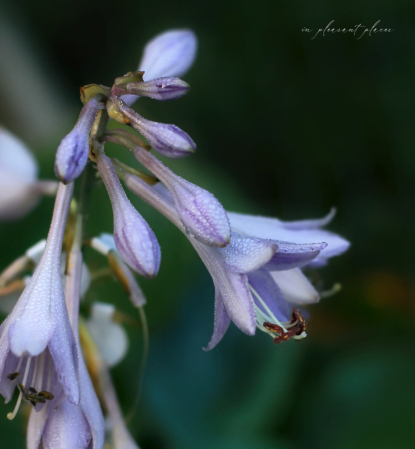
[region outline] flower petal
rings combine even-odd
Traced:
[[[318,219],[301,220],[295,221],[285,221],[277,220],[282,224],[285,229],[298,230],[304,230],[320,228],[325,226],[330,223],[336,214],[336,208],[332,207],[330,211],[325,217]]]
[[[291,303],[299,305],[314,303],[318,302],[320,298],[318,293],[307,278],[298,267],[291,270],[279,271],[271,272],[270,274],[280,289],[283,295],[285,300]]]
[[[90,377],[85,364],[82,354],[80,352],[79,357],[79,379],[81,394],[81,403],[77,406],[82,408],[84,414],[89,426],[92,436],[92,449],[100,449],[104,447],[105,433],[105,425],[101,407],[96,394]]]
[[[58,406],[58,407],[50,412],[43,434],[43,444],[46,449],[66,449],[70,448],[85,449],[89,446],[92,436],[90,427],[81,408],[70,403],[68,400],[64,399]]]
[[[320,220],[309,220],[297,222],[291,222],[285,223],[277,219],[273,218],[232,213],[227,212],[233,230],[246,235],[258,237],[266,239],[271,239],[302,244],[310,242],[323,242],[327,243],[327,247],[323,249],[317,259],[323,259],[340,254],[347,250],[350,245],[348,241],[338,235],[325,230],[318,229],[318,227],[325,224],[325,222],[332,218],[332,213]]]
[[[289,270],[297,267],[301,267],[309,263],[319,255],[320,251],[326,247],[327,243],[303,244],[298,244],[273,240],[278,246],[278,250],[265,267],[269,271],[274,271]]]
[[[78,357],[76,343],[69,320],[66,304],[62,306],[55,305],[52,310],[55,319],[58,324],[54,334],[49,343],[49,349],[55,365],[59,380],[62,384],[63,389],[70,402],[77,405],[80,399],[80,394],[78,374]]]
[[[230,318],[225,308],[223,299],[219,291],[216,291],[215,296],[215,308],[214,329],[212,337],[207,346],[202,349],[208,351],[214,348],[222,339],[228,328],[230,322]]]
[[[218,248],[219,255],[221,254],[227,267],[231,270],[238,273],[248,273],[257,270],[270,261],[276,253],[278,249],[278,245],[272,241],[248,237],[246,237],[235,232],[231,232],[231,242],[226,248]]]
[[[39,411],[35,411],[35,409],[32,409],[30,415],[28,424],[27,435],[27,449],[39,449],[40,444],[41,440],[47,421],[50,411],[50,407],[44,407]]]
[[[217,253],[218,249],[204,245],[193,239],[189,239],[201,258],[211,275],[215,286],[215,290],[222,298],[226,311],[231,319],[239,329],[248,335],[254,335],[256,326],[255,321],[255,312],[252,298],[248,286],[247,274],[234,273],[227,268]]]
[[[275,316],[275,317],[281,321],[290,321],[291,309],[285,299],[280,289],[269,272],[263,269],[260,269],[248,275],[248,281],[251,286],[266,304],[271,311]],[[254,300],[256,304],[263,312],[268,313],[258,299],[253,295]]]

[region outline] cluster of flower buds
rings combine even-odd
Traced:
[[[8,403],[16,387],[19,391],[18,404],[8,418],[13,419],[22,400],[32,405],[28,435],[28,448],[55,447],[54,442],[61,441],[60,447],[103,449],[105,441],[104,419],[87,367],[100,379],[95,384],[106,407],[110,422],[112,446],[120,449],[137,447],[127,431],[107,368],[118,363],[126,353],[128,344],[125,332],[114,320],[114,306],[96,304],[92,309],[91,318],[85,322],[79,319],[79,303],[89,284],[89,273],[82,260],[82,229],[90,190],[97,175],[102,179],[112,204],[114,222],[113,235],[102,234],[87,242],[89,246],[107,257],[112,272],[142,315],[145,298],[132,272],[153,279],[158,273],[161,261],[161,250],[155,234],[127,197],[120,181],[133,193],[156,209],[182,231],[199,255],[212,277],[215,288],[215,318],[213,335],[205,350],[214,348],[224,335],[231,321],[246,334],[254,335],[257,328],[271,336],[275,343],[305,337],[306,324],[297,306],[319,301],[319,294],[301,271],[302,266],[323,266],[329,257],[343,253],[349,245],[343,238],[322,229],[333,217],[334,213],[320,220],[287,223],[273,218],[257,217],[227,212],[212,193],[178,176],[152,153],[151,149],[168,158],[181,158],[195,153],[196,145],[189,135],[175,125],[149,121],[130,107],[140,96],[161,101],[178,99],[189,91],[189,85],[180,79],[193,63],[197,47],[195,35],[189,30],[174,30],[159,35],[146,46],[139,70],[115,79],[113,87],[93,84],[81,88],[81,99],[84,105],[74,129],[63,139],[56,152],[55,172],[60,182],[48,239],[35,246],[0,275],[0,295],[9,296],[22,291],[21,295],[0,328],[0,392]],[[32,169],[29,176],[10,171],[18,190],[15,211],[11,204],[15,200],[0,201],[0,212],[12,216],[31,207],[38,194],[36,170]],[[150,175],[105,155],[105,142],[112,142],[129,150]],[[82,174],[82,179],[78,201],[72,201],[74,183]],[[0,162],[5,138],[13,146],[13,138],[0,129]],[[120,128],[108,127],[110,119],[120,124]],[[32,276],[24,281],[22,275],[32,270]]]

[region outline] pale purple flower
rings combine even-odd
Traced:
[[[273,334],[262,325],[266,322],[278,325],[285,332],[292,325],[289,320],[287,304],[268,270],[289,270],[306,265],[316,258],[327,245],[326,243],[299,244],[289,243],[275,239],[267,239],[245,236],[232,232],[229,246],[221,248],[205,245],[186,233],[174,207],[174,203],[167,190],[158,184],[154,187],[149,186],[134,175],[126,174],[123,180],[129,189],[157,209],[185,233],[203,261],[211,275],[215,286],[215,317],[214,330],[211,340],[205,349],[210,350],[221,340],[232,320],[240,330],[249,335],[254,335],[256,327],[268,333]],[[305,336],[304,332],[293,338],[301,338]]]
[[[151,278],[156,276],[159,269],[161,258],[161,251],[156,236],[142,216],[137,211],[128,199],[122,187],[110,158],[102,154],[98,156],[97,166],[108,192],[112,204],[114,219],[114,240],[118,252],[126,264],[135,271],[146,277]]]
[[[22,217],[35,207],[39,200],[42,194],[53,195],[56,193],[57,185],[57,181],[38,181],[38,168],[36,160],[24,143],[5,129],[0,126],[0,220],[14,220]]]
[[[164,77],[160,78],[157,78],[150,81],[137,83],[128,83],[127,88],[128,92],[138,96],[143,96],[162,101],[172,100],[180,98],[188,92],[190,88],[189,84],[176,77]]]
[[[52,393],[55,401],[60,400],[63,392],[71,403],[78,404],[80,396],[78,378],[78,358],[74,336],[69,321],[62,285],[60,267],[61,248],[67,215],[73,191],[73,183],[66,185],[61,184],[58,191],[51,225],[45,249],[36,270],[12,311],[0,327],[0,391],[8,403],[11,399],[15,386],[21,383],[28,393],[30,386],[39,392],[44,390]],[[22,399],[26,398],[25,392],[21,390],[16,409],[10,416],[12,420]]]
[[[79,246],[73,245],[71,250],[69,271],[66,282],[66,302],[72,327],[74,331],[76,343],[76,348],[79,360],[79,377],[80,399],[78,405],[72,404],[67,397],[62,396],[55,403],[49,402],[41,409],[37,407],[32,409],[29,421],[27,437],[27,449],[38,449],[40,445],[46,449],[65,449],[69,448],[90,449],[104,449],[105,427],[103,415],[80,349],[79,335],[78,331],[79,307],[82,285],[82,254]]]
[[[94,97],[83,107],[78,120],[74,128],[61,142],[57,150],[55,158],[55,173],[62,183],[66,183],[74,180],[81,174],[85,167],[88,160],[89,150],[89,137],[91,129],[98,112],[103,106]]]
[[[229,244],[231,232],[228,217],[221,203],[209,192],[204,189],[193,184],[175,174],[153,155],[149,152],[141,147],[137,147],[134,151],[135,158],[140,162],[158,178],[169,190],[172,196],[176,210],[187,232],[206,245],[223,247]]]

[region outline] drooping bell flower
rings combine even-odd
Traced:
[[[215,313],[214,330],[211,340],[205,349],[209,350],[216,346],[223,337],[232,319],[238,328],[248,335],[254,335],[256,327],[272,336],[275,342],[289,338],[299,339],[305,336],[305,325],[299,325],[300,318],[289,317],[287,304],[269,272],[270,270],[285,271],[306,265],[316,258],[327,245],[326,243],[296,244],[273,239],[266,239],[244,236],[232,231],[229,245],[223,248],[214,247],[203,244],[187,233],[175,209],[173,200],[165,187],[158,184],[153,188],[132,174],[124,174],[124,182],[129,189],[164,215],[185,234],[198,253],[212,277],[215,287]],[[258,282],[259,277],[267,283]]]
[[[14,412],[9,413],[9,418],[13,419],[22,400],[26,400],[40,409],[48,401],[59,401],[64,394],[72,404],[78,404],[80,396],[78,377],[78,357],[75,339],[70,324],[62,285],[60,265],[62,242],[68,212],[73,190],[73,184],[60,184],[56,199],[52,221],[45,248],[36,270],[12,311],[0,327],[0,392],[5,398],[6,402],[10,402],[15,386],[21,391]]]

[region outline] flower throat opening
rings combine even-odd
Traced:
[[[256,324],[257,328],[271,336],[275,344],[281,343],[290,339],[299,340],[306,337],[306,322],[300,312],[297,308],[293,308],[292,316],[290,321],[282,322],[277,319],[265,302],[251,285],[248,284],[249,289],[262,306],[264,310],[263,310],[253,301],[255,307],[256,317]]]
[[[32,362],[32,357],[28,357],[25,368],[22,382],[18,384],[18,381],[21,376],[20,370],[24,357],[20,357],[18,364],[16,368],[15,372],[8,374],[7,377],[11,382],[16,382],[16,385],[20,392],[18,398],[16,405],[13,411],[8,413],[6,417],[10,420],[13,420],[17,413],[21,405],[22,399],[29,403],[34,407],[39,403],[43,404],[54,399],[54,395],[48,391],[44,390],[38,392],[35,387],[36,386],[42,386],[44,382],[45,366],[45,355],[43,352],[40,356],[36,357],[32,375],[30,380],[30,384],[35,386],[29,386],[29,383],[28,379]],[[49,390],[50,386],[50,375],[46,380]]]

